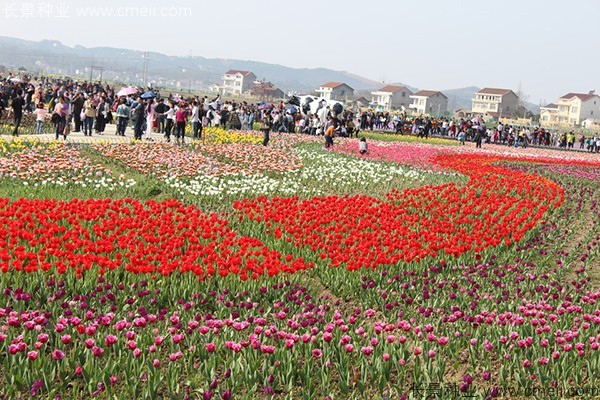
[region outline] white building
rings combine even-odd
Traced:
[[[472,100],[472,113],[475,115],[485,115],[497,118],[503,116],[508,117],[514,114],[518,108],[519,98],[511,89],[485,88],[477,92]]]
[[[241,95],[243,93],[252,89],[254,81],[256,80],[255,74],[249,71],[239,70],[230,70],[225,73],[223,80],[223,84],[221,87],[221,94]]]
[[[410,96],[413,101],[410,107],[416,114],[441,115],[447,111],[448,99],[446,95],[439,91],[426,90],[422,90]]]
[[[372,102],[387,111],[394,109],[399,109],[403,107],[408,108],[412,101],[409,97],[414,93],[405,87],[394,85],[388,85],[376,91],[372,92]]]
[[[596,120],[600,119],[600,96],[591,91],[587,94],[575,93],[569,93],[563,96],[556,101],[540,108],[540,124],[546,126],[573,126],[580,125],[586,120]]]
[[[327,82],[329,83],[322,84],[316,92],[318,92],[320,96],[328,100],[347,101],[350,96],[353,96],[354,92],[353,88],[346,84],[341,82]]]

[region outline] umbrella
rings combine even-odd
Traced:
[[[260,110],[271,108],[273,108],[273,104],[263,104],[258,107],[259,111]]]
[[[117,97],[121,97],[126,96],[137,93],[138,89],[134,87],[125,87],[121,89],[120,89],[118,93],[117,92]]]
[[[142,97],[140,98],[144,99],[155,98],[156,96],[156,94],[152,91],[148,91],[140,96]]]

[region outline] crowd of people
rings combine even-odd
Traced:
[[[530,145],[584,149],[600,153],[600,138],[596,135],[587,137],[581,133],[553,131],[543,128],[521,127],[499,124],[487,126],[483,118],[461,119],[456,120],[444,117],[410,116],[401,113],[379,112],[370,109],[356,112],[346,110],[337,115],[325,104],[312,114],[304,114],[299,109],[281,101],[277,103],[252,103],[197,96],[183,97],[171,94],[164,97],[157,91],[147,93],[143,88],[126,95],[120,95],[108,83],[80,81],[47,77],[33,78],[26,76],[17,77],[11,74],[0,79],[0,119],[7,111],[12,119],[13,127],[12,135],[18,136],[23,114],[30,113],[36,118],[35,133],[41,133],[46,123],[51,123],[56,139],[66,139],[70,132],[83,132],[86,136],[103,135],[107,124],[116,124],[116,135],[125,136],[129,127],[135,139],[141,140],[145,134],[149,138],[151,132],[162,133],[168,142],[173,137],[182,144],[188,132],[193,139],[201,139],[203,130],[206,126],[220,126],[225,128],[246,130],[259,129],[264,134],[263,144],[268,145],[271,131],[324,136],[326,149],[331,149],[334,136],[350,137],[357,136],[360,131],[389,131],[401,134],[412,134],[426,138],[432,135],[447,136],[463,142],[472,141],[480,148],[483,142],[526,147]]]
[[[393,116],[389,113],[369,111],[365,111],[359,115],[359,125],[362,130],[376,130],[391,131],[404,134],[409,133],[426,138],[432,135],[455,138],[464,144],[465,140],[475,142],[477,147],[481,147],[482,143],[500,144],[519,147],[526,147],[530,145],[585,150],[592,152],[600,152],[600,137],[597,133],[587,136],[582,133],[576,133],[572,130],[567,131],[553,130],[542,127],[535,127],[508,125],[501,122],[488,126],[483,118],[475,117],[471,119],[463,118],[456,120],[444,117],[419,116],[415,117],[399,114]]]

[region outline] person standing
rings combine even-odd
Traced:
[[[504,127],[502,123],[500,122],[499,121],[497,128],[498,136],[504,145],[505,141],[504,132]]]
[[[330,150],[332,150],[333,146],[333,139],[335,126],[334,125],[331,121],[331,117],[328,117],[329,121],[325,132],[325,149]]]
[[[151,98],[149,100],[148,98],[148,103],[146,111],[146,134],[148,139],[151,138],[152,131],[154,122],[154,113],[156,105],[155,99]]]
[[[165,128],[165,137],[168,143],[169,141],[170,143],[170,137],[174,126],[175,114],[174,104],[172,102],[168,104],[170,105],[165,106],[165,119],[166,123]]]
[[[186,107],[184,105],[179,108],[175,114],[176,128],[175,135],[176,133],[176,137],[177,143],[181,138],[181,144],[184,144],[185,132],[186,125],[188,114]]]
[[[229,110],[225,107],[221,110],[220,117],[220,123],[222,128],[225,129],[227,128],[227,123],[229,119]]]
[[[202,127],[200,121],[200,114],[199,110],[198,103],[195,99],[192,103],[191,118],[192,129],[193,135],[193,139],[200,139],[202,130]]]
[[[82,92],[78,92],[76,97],[73,101],[73,106],[72,110],[74,115],[73,116],[75,124],[75,128],[74,132],[80,132],[82,128],[83,122],[81,116],[85,101],[84,97]]]
[[[117,124],[117,130],[116,134],[121,136],[125,136],[125,133],[130,113],[130,109],[127,105],[125,96],[119,100],[119,105],[116,110]]]
[[[585,147],[585,140],[586,142],[585,136],[584,134],[580,134],[579,139],[579,149],[584,149]]]
[[[134,140],[141,140],[143,132],[143,128],[145,120],[145,108],[140,97],[137,99],[138,105],[135,109],[133,113],[132,118],[135,122],[134,129]]]
[[[165,115],[167,108],[167,107],[164,102],[164,98],[162,98],[158,100],[158,104],[156,106],[154,110],[154,114],[157,121],[157,132],[160,133],[165,133],[166,116]]]
[[[477,127],[475,135],[476,148],[481,148],[482,146],[482,140],[486,130],[485,124],[481,121]]]
[[[36,116],[36,134],[41,134],[42,132],[46,116],[48,113],[44,106],[45,105],[41,102],[37,104],[36,109],[34,113]]]
[[[66,141],[66,136],[65,132],[67,120],[68,112],[68,105],[65,100],[64,96],[60,96],[59,101],[55,106],[53,114],[53,121],[55,125],[55,140],[58,140],[60,135],[64,135],[63,136]]]
[[[96,106],[92,97],[90,95],[86,101],[85,100],[84,107],[85,118],[84,121],[84,136],[92,136],[92,131],[97,112]]]
[[[18,136],[18,131],[20,124],[22,120],[23,112],[23,107],[25,106],[25,102],[22,96],[22,90],[18,89],[16,92],[16,97],[12,99],[11,106],[13,114],[14,129],[12,135],[14,136]]]
[[[272,126],[271,116],[269,111],[266,111],[260,124],[260,129],[263,133],[263,146],[267,146],[269,141],[270,141],[270,130]]]
[[[104,97],[100,96],[100,101],[97,107],[96,124],[96,133],[102,135],[105,129],[107,112],[108,112],[108,106]]]

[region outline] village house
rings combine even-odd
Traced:
[[[220,88],[221,94],[241,95],[243,93],[252,89],[254,82],[256,79],[256,75],[250,71],[240,70],[230,70],[224,73],[223,80],[223,84]]]
[[[563,96],[556,101],[540,108],[540,124],[544,126],[577,126],[582,124],[586,120],[589,122],[600,119],[600,96],[594,93],[596,92],[591,90],[588,94],[576,93],[569,93]]]
[[[321,85],[316,92],[322,97],[327,100],[347,101],[349,97],[354,96],[354,89],[348,85],[344,83],[340,82],[329,82]]]
[[[371,92],[372,98],[372,102],[384,110],[389,111],[395,109],[400,109],[403,107],[408,108],[412,101],[409,97],[414,93],[404,86],[388,85],[378,90]]]
[[[496,118],[513,115],[518,109],[519,103],[519,97],[511,89],[487,88],[483,88],[477,92],[472,100],[472,114],[477,115],[490,116]]]
[[[284,98],[285,95],[283,91],[275,86],[273,83],[265,81],[255,81],[251,90],[250,94],[259,98],[262,100],[271,100]]]
[[[439,91],[425,90],[421,90],[410,96],[413,100],[413,102],[409,107],[418,115],[426,114],[431,115],[442,115],[447,112],[448,100],[446,95]]]

